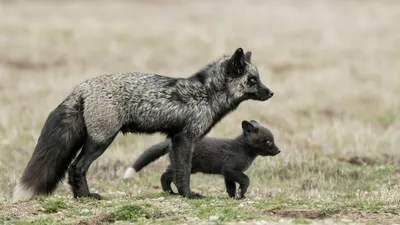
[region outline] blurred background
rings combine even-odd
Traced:
[[[87,79],[108,73],[135,71],[152,72],[174,77],[187,77],[223,54],[232,54],[238,46],[253,53],[253,62],[258,68],[263,83],[276,93],[274,97],[264,103],[248,101],[222,120],[208,135],[216,137],[234,137],[241,133],[241,120],[256,120],[270,128],[282,153],[274,157],[259,157],[247,172],[251,180],[248,196],[252,199],[278,195],[311,198],[355,197],[358,190],[366,191],[371,194],[360,198],[366,200],[375,199],[388,203],[399,202],[400,126],[400,2],[384,0],[359,1],[307,0],[260,1],[256,0],[230,1],[226,0],[180,1],[63,1],[25,1],[9,0],[0,2],[0,169],[0,198],[8,202],[16,182],[30,158],[45,120],[50,112],[71,92],[74,86]],[[106,195],[118,191],[136,196],[144,191],[161,192],[159,178],[169,160],[166,156],[146,168],[138,180],[122,181],[123,172],[144,149],[164,139],[161,135],[119,135],[112,145],[91,167],[88,174],[90,188]],[[192,189],[205,195],[224,196],[225,190],[222,178],[197,174],[192,177]],[[55,192],[61,195],[72,195],[66,183]]]

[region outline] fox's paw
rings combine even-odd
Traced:
[[[176,193],[172,190],[164,190],[164,192],[170,195],[178,195],[180,194]]]
[[[246,198],[243,194],[243,196],[238,195],[240,196],[236,196],[235,199],[238,200],[246,199]]]
[[[203,199],[206,197],[198,193],[194,192],[190,192],[189,196],[186,198],[191,199]]]
[[[99,200],[103,199],[104,198],[100,195],[96,193],[90,193],[88,196],[88,197],[93,198]]]
[[[229,195],[228,194],[229,198],[236,199],[236,196],[234,195]]]

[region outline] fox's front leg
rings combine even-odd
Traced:
[[[246,193],[250,183],[250,180],[248,176],[242,172],[240,171],[233,171],[229,170],[224,172],[225,179],[233,180],[240,184],[238,191],[239,189],[239,193],[237,197],[235,198],[240,199],[244,199],[245,197],[245,193]]]
[[[225,181],[226,191],[227,192],[229,197],[231,198],[235,198],[236,188],[236,184],[234,180],[230,180],[229,178],[225,177]]]
[[[191,139],[182,134],[179,134],[171,138],[172,144],[171,153],[170,151],[171,157],[171,165],[174,172],[174,182],[177,188],[180,195],[190,199],[201,198],[205,198],[202,195],[192,192],[190,188],[191,165],[192,157],[192,150],[194,147],[194,140]]]

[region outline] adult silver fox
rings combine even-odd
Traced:
[[[196,73],[187,78],[174,78],[151,73],[134,72],[103,75],[85,81],[76,86],[70,95],[50,113],[45,123],[32,156],[13,194],[13,202],[30,199],[36,195],[48,195],[52,193],[63,179],[68,169],[68,182],[71,186],[74,197],[90,197],[101,199],[99,194],[89,192],[86,175],[90,166],[109,146],[119,132],[126,133],[143,133],[147,134],[160,133],[164,134],[172,140],[171,159],[171,165],[174,172],[174,183],[177,187],[179,194],[187,198],[202,198],[202,195],[192,192],[190,188],[190,174],[192,151],[195,143],[208,133],[210,129],[224,117],[238,107],[241,102],[249,99],[264,101],[272,97],[273,93],[260,80],[258,70],[251,62],[251,52],[244,53],[242,48],[238,48],[232,56],[223,56],[207,65]],[[79,155],[73,160],[81,148]]]

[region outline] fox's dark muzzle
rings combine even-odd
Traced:
[[[277,148],[275,148],[270,154],[271,156],[275,156],[279,154],[281,151]]]
[[[278,155],[281,151],[278,149],[269,149],[264,152],[260,154],[262,155],[265,156],[274,156]]]
[[[270,98],[274,95],[274,92],[273,92],[268,88],[264,85],[262,84],[261,83],[257,93],[256,92],[256,96],[257,100],[264,101],[268,100]]]
[[[274,152],[274,156],[279,154],[279,153],[282,151],[278,150]]]
[[[275,156],[279,154],[281,152],[279,148],[278,149],[278,145],[277,147],[275,143],[274,142],[273,152],[272,150],[272,155]]]

